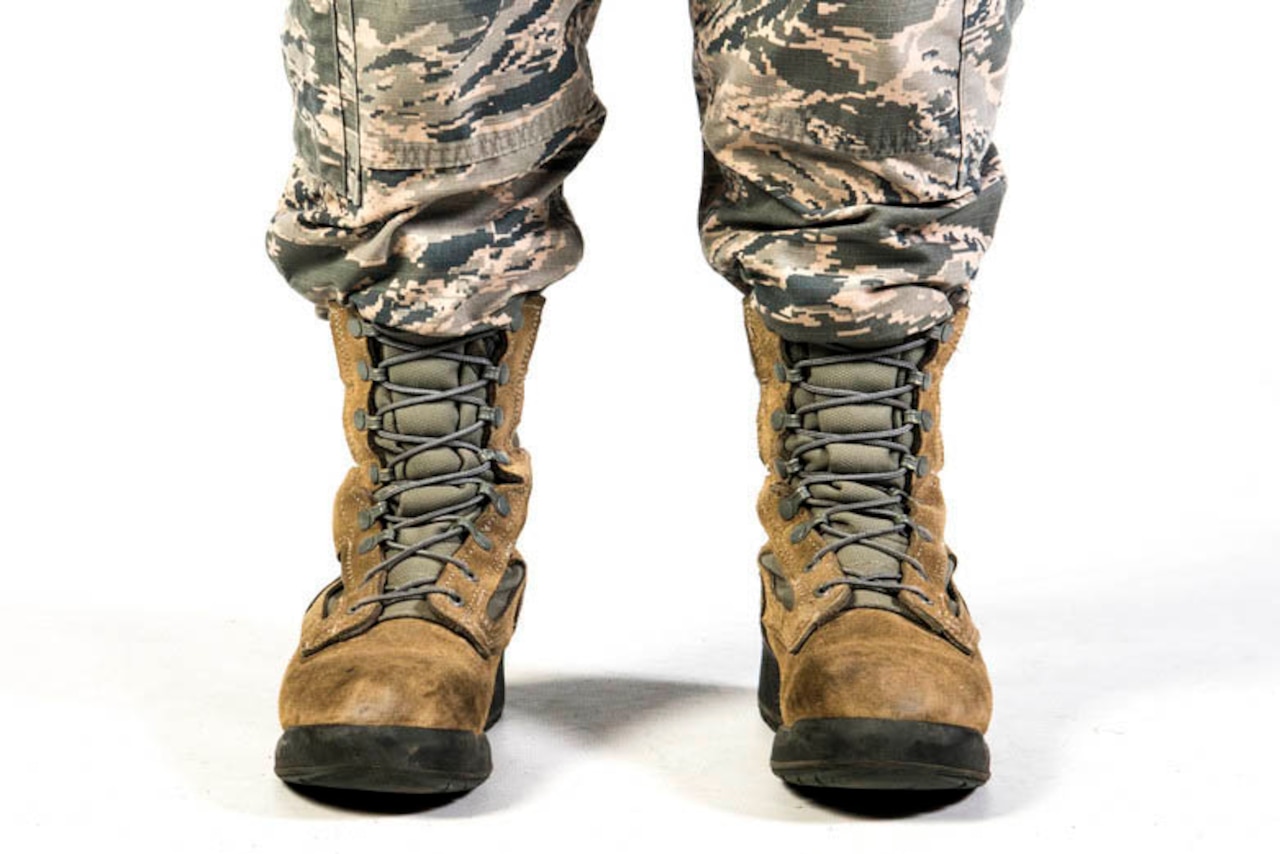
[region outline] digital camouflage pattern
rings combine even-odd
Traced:
[[[964,298],[994,231],[1004,179],[990,135],[1003,81],[1011,26],[1021,0],[693,0],[695,67],[707,154],[702,223],[704,248],[711,265],[746,292],[770,329],[796,340],[855,339],[873,346],[894,341],[944,321]]]
[[[518,307],[516,296],[542,288],[571,271],[581,257],[581,237],[562,198],[562,182],[599,133],[605,113],[593,93],[583,47],[597,10],[597,0],[381,0],[291,0],[284,37],[286,71],[294,92],[297,158],[268,237],[268,252],[294,288],[317,304],[344,297],[367,320],[428,335],[455,335],[485,326],[507,326]]]
[[[794,340],[856,339],[873,345],[899,339],[942,321],[963,301],[993,232],[1005,181],[991,137],[1013,22],[1022,0],[692,0],[697,85],[707,154],[702,216],[704,248],[713,267],[747,294],[770,328]],[[367,319],[424,334],[449,335],[509,322],[517,295],[542,288],[570,272],[581,257],[581,239],[562,196],[562,183],[598,135],[605,113],[593,94],[585,47],[599,0],[292,0],[284,41],[287,71],[295,93],[297,159],[268,240],[270,254],[294,287],[317,303],[344,297]]]

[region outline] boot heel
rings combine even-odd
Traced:
[[[780,701],[780,672],[777,660],[765,640],[762,644],[762,652],[758,688],[758,706],[762,719],[772,730],[777,731],[782,724]]]

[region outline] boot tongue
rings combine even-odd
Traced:
[[[386,383],[374,384],[373,407],[382,417],[382,432],[437,439],[477,425],[480,409],[474,404],[451,399],[420,403],[389,409],[393,405],[425,393],[445,391],[480,380],[479,368],[447,358],[428,357],[386,367]],[[387,573],[387,589],[435,582],[447,564],[433,556],[452,556],[461,546],[466,534],[454,517],[475,521],[484,509],[483,500],[458,512],[445,509],[468,503],[479,495],[480,486],[473,482],[446,482],[406,489],[388,500],[388,517],[407,519],[443,511],[451,518],[400,527],[394,540],[406,546],[453,531],[453,535],[398,563]],[[477,452],[460,445],[484,446],[489,425],[482,425],[445,446],[422,451],[391,467],[396,482],[440,477],[476,468],[483,464]],[[384,610],[384,617],[432,617],[431,607],[422,597],[389,604]],[[374,432],[372,442],[385,464],[414,444],[392,441]],[[380,363],[409,351],[386,342],[376,345],[381,352],[375,354]],[[454,350],[487,357],[485,339],[472,339]],[[465,395],[478,400],[485,398],[484,387]],[[391,391],[387,384],[412,388],[412,392]],[[486,471],[474,478],[493,482],[492,472]]]
[[[894,398],[906,406],[900,409],[884,401],[868,403],[846,403],[802,415],[801,428],[824,433],[852,434],[891,430],[903,426],[903,413],[912,406],[912,391],[906,391]],[[901,453],[862,442],[836,442],[800,455],[803,473],[862,474],[892,472],[900,468]],[[807,373],[807,384],[827,389],[870,393],[908,386],[904,369],[868,361],[812,366]],[[902,569],[899,559],[872,546],[871,542],[895,552],[906,553],[909,539],[901,533],[886,533],[858,543],[842,547],[835,554],[844,573],[864,579],[902,580]],[[886,490],[906,487],[905,476],[866,483],[845,480],[809,486],[810,493],[817,501],[848,504],[885,499]],[[886,517],[842,510],[828,515],[831,526],[845,536],[890,528],[894,524]],[[852,607],[877,607],[900,611],[896,598],[883,591],[854,588]],[[849,354],[850,349],[812,344],[788,344],[791,359],[818,359]],[[797,385],[793,393],[794,411],[811,404],[838,399],[833,395],[817,394]],[[926,348],[921,346],[895,357],[918,367],[925,355]],[[812,438],[792,432],[784,442],[788,456]],[[908,434],[897,441],[910,447],[913,438]],[[840,536],[823,533],[829,543]],[[813,508],[815,514],[824,511],[820,505]]]

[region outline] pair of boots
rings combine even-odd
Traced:
[[[346,395],[345,431],[356,464],[337,493],[333,528],[341,576],[317,595],[305,614],[301,642],[285,674],[279,704],[284,733],[276,749],[276,774],[296,785],[413,793],[464,791],[479,785],[492,771],[486,731],[502,714],[504,653],[518,618],[527,569],[514,544],[525,517],[531,483],[529,457],[516,438],[526,372],[544,299],[528,296],[513,328],[430,340],[369,323],[337,304],[329,315]],[[760,712],[776,733],[771,760],[773,772],[792,784],[854,788],[971,788],[988,779],[988,754],[984,739],[992,698],[970,615],[952,582],[956,560],[942,542],[944,509],[936,473],[943,460],[937,420],[940,374],[960,334],[965,308],[949,322],[894,346],[870,348],[785,342],[747,311],[748,336],[761,391],[759,434],[761,457],[772,467],[757,506],[769,539],[758,557],[763,589]]]

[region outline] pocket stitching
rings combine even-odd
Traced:
[[[369,167],[376,169],[410,168],[415,169],[448,168],[492,160],[545,142],[570,124],[590,120],[597,115],[603,115],[603,108],[590,86],[584,83],[574,95],[563,99],[554,107],[539,115],[536,120],[513,129],[489,131],[470,139],[447,143],[417,142],[383,146],[386,161],[394,161],[395,165]]]
[[[830,142],[819,142],[812,137],[806,122],[764,108],[752,112],[747,121],[736,121],[722,110],[714,107],[708,112],[707,121],[727,122],[737,127],[744,133],[807,145],[821,150],[851,153],[870,159],[881,159],[897,155],[934,152],[954,140],[952,133],[940,133],[930,136],[905,131],[899,140],[872,145],[857,144],[849,141],[851,134],[832,125],[834,139]]]

